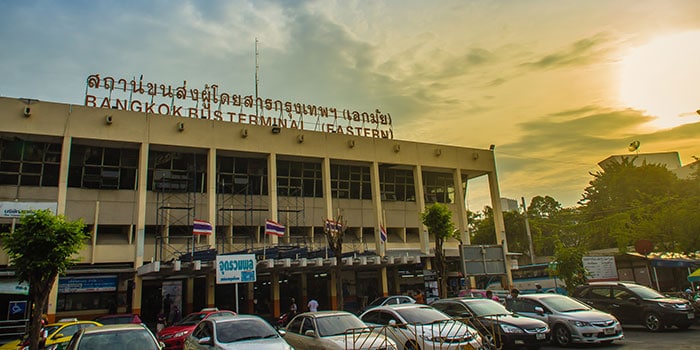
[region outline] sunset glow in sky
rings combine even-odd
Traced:
[[[576,205],[601,160],[613,154],[628,154],[627,146],[636,139],[641,142],[640,153],[678,151],[684,164],[700,154],[700,68],[700,0],[535,1],[483,0],[430,1],[404,0],[378,1],[55,1],[0,1],[0,96],[29,98],[62,103],[83,104],[86,79],[91,73],[125,78],[143,74],[145,80],[176,85],[184,80],[193,85],[215,84],[244,95],[255,93],[255,38],[259,39],[259,95],[271,98],[360,110],[379,110],[391,113],[396,139],[482,148],[495,144],[502,197],[517,199],[549,194],[566,206]],[[468,192],[470,210],[482,210],[487,195],[478,180]]]

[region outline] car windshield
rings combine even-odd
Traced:
[[[662,299],[666,298],[666,297],[654,290],[650,288],[644,286],[640,286],[632,285],[627,287],[641,298],[644,299]]]
[[[219,343],[229,343],[248,340],[270,338],[277,337],[278,333],[269,325],[263,321],[254,319],[243,319],[217,323],[216,336]]]
[[[499,303],[492,300],[485,299],[483,300],[470,300],[466,302],[468,306],[474,314],[474,315],[479,316],[502,315],[507,315],[511,314],[504,306]]]
[[[138,330],[129,329],[129,330],[102,332],[88,333],[84,334],[79,343],[77,348],[81,350],[127,349],[158,349],[158,346],[153,338],[146,329]]]
[[[318,317],[316,320],[319,336],[323,337],[334,336],[346,333],[349,329],[365,329],[368,327],[357,316],[350,314],[345,315],[333,315]]]
[[[424,307],[418,307],[404,308],[396,310],[397,313],[399,313],[406,323],[415,324],[428,324],[441,321],[449,320],[451,318],[443,313],[431,307],[426,306]]]
[[[116,317],[108,317],[100,318],[96,321],[103,324],[103,325],[120,324],[124,324],[131,323],[133,318],[132,316],[118,316]]]
[[[383,302],[389,298],[387,297],[381,297],[372,301],[368,306],[369,307],[377,306],[382,305]]]
[[[552,295],[544,298],[539,299],[539,301],[549,308],[555,311],[562,312],[567,312],[586,311],[591,309],[589,306],[569,297],[556,295]]]
[[[201,320],[205,318],[207,314],[205,313],[193,313],[186,316],[186,317],[176,324],[176,325],[181,326],[187,326],[194,325],[198,324]]]

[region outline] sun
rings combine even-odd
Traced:
[[[648,125],[656,129],[665,129],[700,121],[700,117],[696,113],[700,106],[700,31],[691,31],[660,37],[642,46],[632,49],[621,61],[619,97],[622,104],[626,107],[645,111],[649,115],[657,118]]]

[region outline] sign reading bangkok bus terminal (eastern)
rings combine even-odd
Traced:
[[[190,118],[208,119],[252,125],[273,126],[302,130],[309,130],[355,136],[394,139],[391,115],[376,109],[372,111],[358,111],[326,106],[279,100],[239,94],[222,90],[215,84],[205,84],[203,88],[191,86],[187,86],[187,80],[178,86],[144,81],[142,74],[139,79],[116,78],[95,74],[88,76],[84,105],[88,107],[104,108]]]

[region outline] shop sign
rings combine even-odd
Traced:
[[[139,79],[107,76],[93,74],[87,77],[84,106],[190,118],[206,119],[244,124],[316,131],[366,137],[394,139],[391,115],[377,109],[366,111],[349,110],[335,107],[268,98],[250,95],[243,95],[220,88],[218,84],[207,84],[203,86],[188,86],[185,80],[181,84],[173,85],[144,80],[142,74]]]
[[[29,285],[24,282],[21,283],[15,280],[8,281],[0,281],[0,294],[12,294],[29,295]]]
[[[58,289],[58,293],[76,293],[99,292],[117,291],[117,287],[118,279],[116,275],[109,275],[107,276],[96,276],[74,277],[63,277],[59,278]]]
[[[217,255],[216,260],[217,274],[217,284],[243,283],[256,281],[256,267],[257,263],[254,254],[237,254],[233,255]]]
[[[57,211],[57,202],[22,202],[8,201],[0,202],[0,217],[11,218],[19,218],[23,215],[31,212],[37,210],[49,210],[54,213],[58,212]]]

